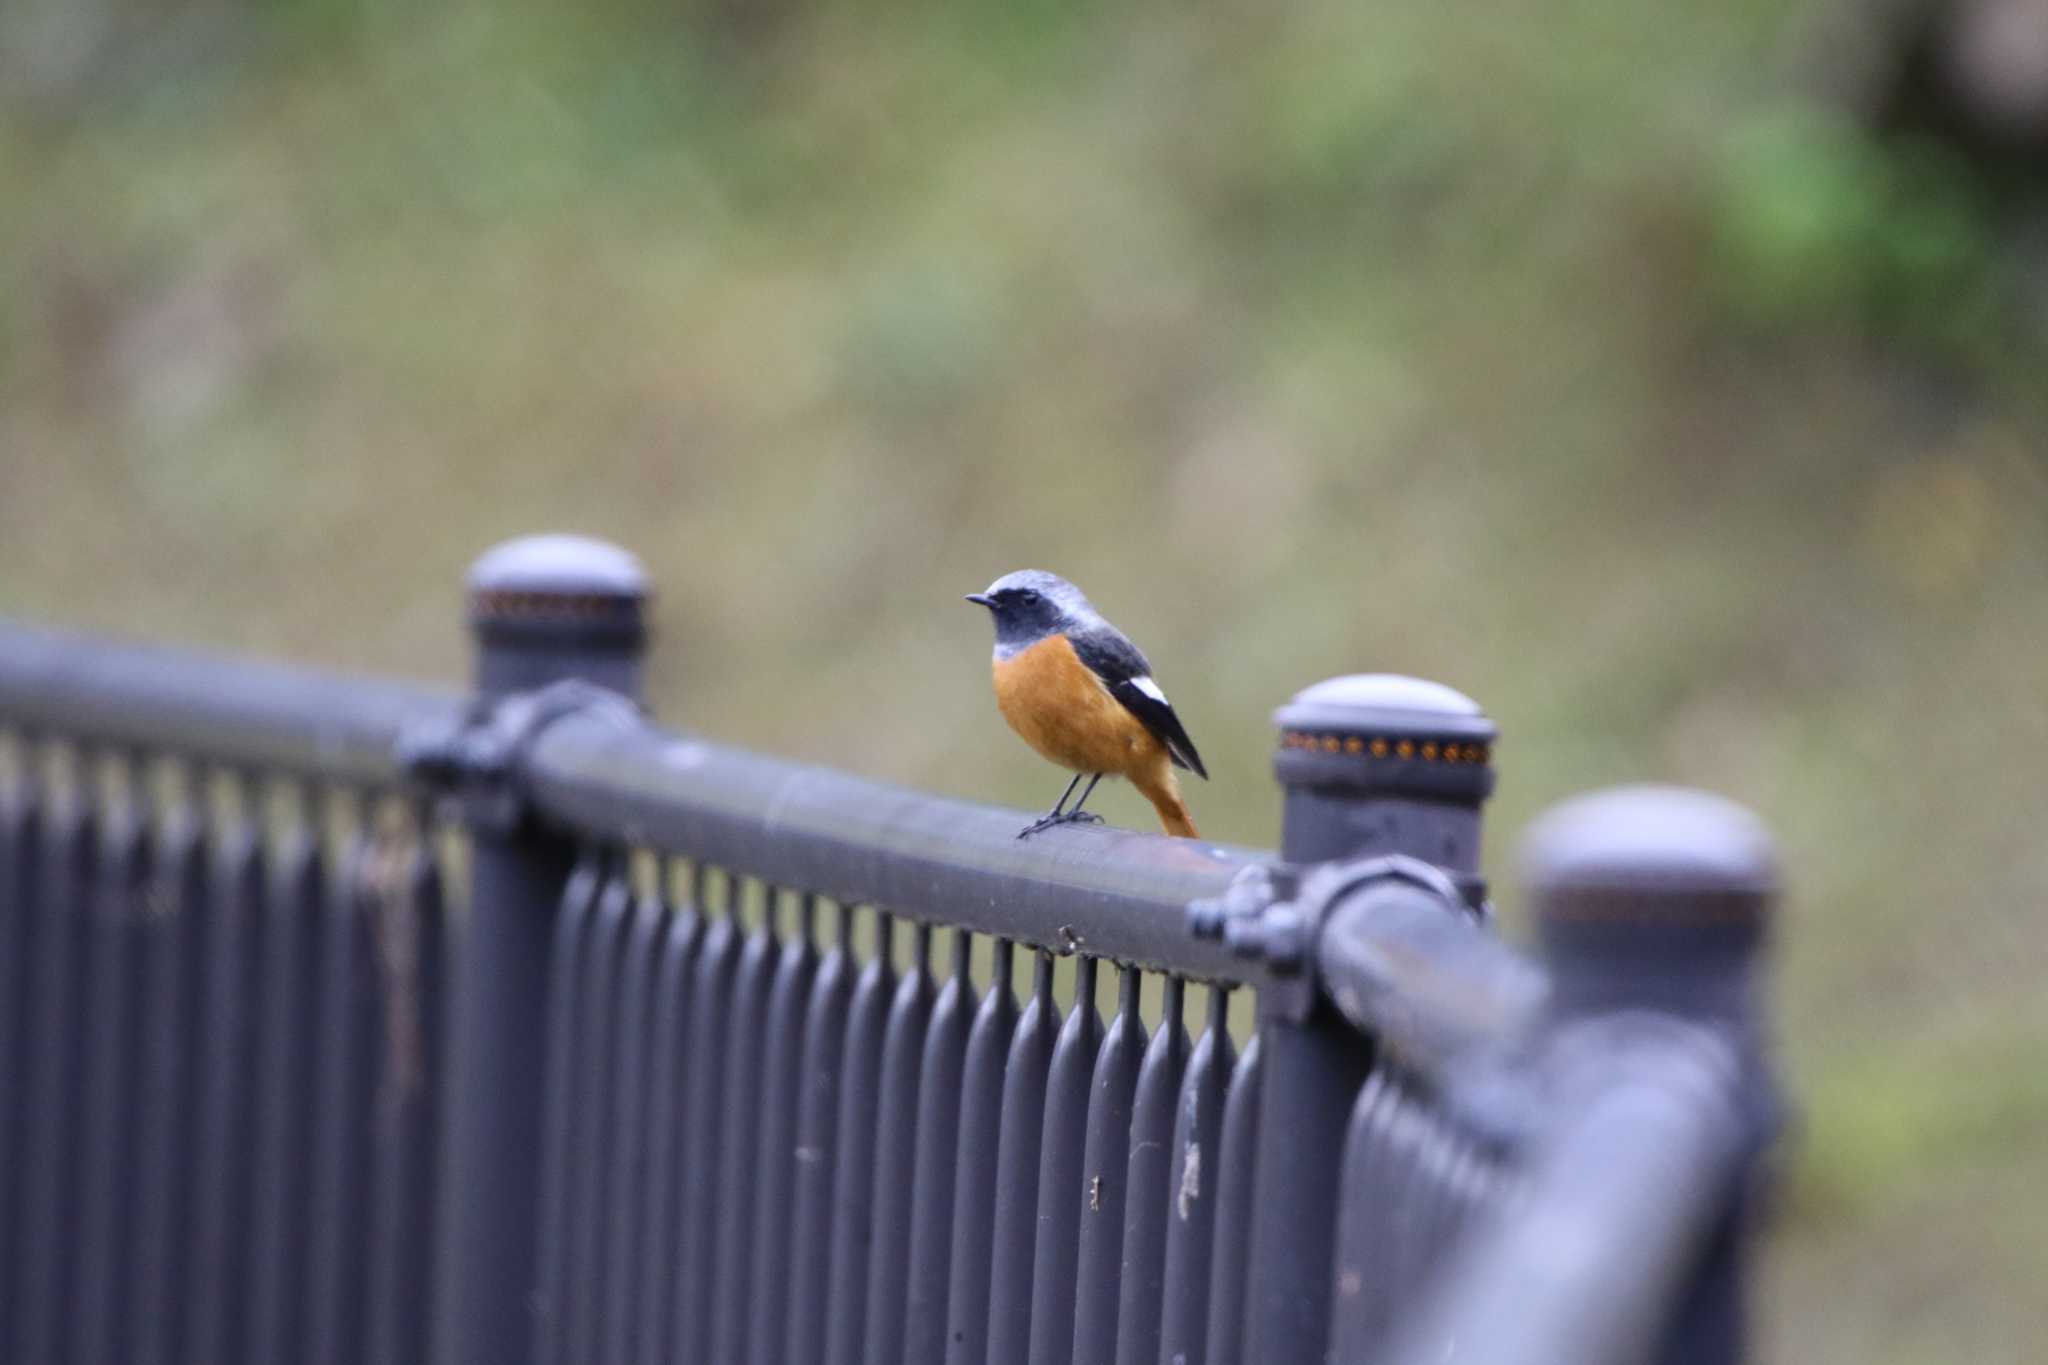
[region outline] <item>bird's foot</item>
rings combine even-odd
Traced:
[[[1093,812],[1077,810],[1073,811],[1047,814],[1020,831],[1016,837],[1021,839],[1055,826],[1069,824],[1102,824],[1103,817]]]

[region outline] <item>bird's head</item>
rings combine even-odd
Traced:
[[[1040,570],[1019,570],[997,579],[984,592],[968,594],[965,599],[988,609],[994,621],[998,651],[1022,649],[1048,635],[1068,630],[1094,617],[1093,609],[1078,588],[1054,574]]]

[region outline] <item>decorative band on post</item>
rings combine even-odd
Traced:
[[[637,699],[641,693],[641,665],[646,646],[649,587],[636,557],[614,545],[583,537],[557,534],[526,537],[503,543],[479,557],[469,573],[469,619],[478,644],[478,686],[486,698],[573,678]]]

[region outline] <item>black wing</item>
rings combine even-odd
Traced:
[[[1172,762],[1206,779],[1207,772],[1193,743],[1169,702],[1151,679],[1149,663],[1135,645],[1111,627],[1069,635],[1078,656],[1105,683],[1112,695],[1141,721],[1166,748]]]

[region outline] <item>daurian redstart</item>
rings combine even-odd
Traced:
[[[1095,610],[1078,588],[1053,573],[1022,569],[965,598],[990,610],[995,630],[992,677],[1000,710],[1013,729],[1041,756],[1076,773],[1052,811],[1019,833],[1020,838],[1053,825],[1101,819],[1081,808],[1104,775],[1125,776],[1153,803],[1167,834],[1191,838],[1200,837],[1179,791],[1174,765],[1208,777],[1197,751],[1138,648]],[[1071,809],[1062,809],[1083,775],[1090,781]]]

